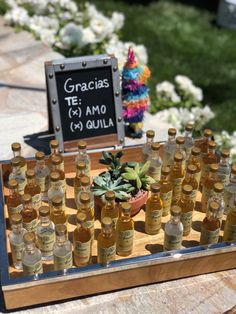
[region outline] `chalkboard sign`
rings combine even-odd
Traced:
[[[100,55],[51,61],[45,63],[45,68],[49,107],[55,135],[59,142],[60,149],[68,151],[77,149],[77,143],[79,139],[86,139],[89,148],[95,148],[120,145],[124,143],[124,129],[122,115],[122,104],[121,100],[119,74],[117,60],[114,56]]]

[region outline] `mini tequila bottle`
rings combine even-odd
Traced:
[[[159,182],[161,177],[161,173],[162,161],[159,155],[160,145],[160,143],[156,142],[151,144],[151,154],[148,160],[150,161],[150,167],[149,165],[148,175],[152,177],[156,182]]]
[[[231,205],[231,209],[227,216],[225,224],[224,232],[224,236],[223,237],[224,241],[236,241],[236,198],[233,198],[230,203],[232,203]]]
[[[160,185],[156,183],[155,183],[151,185],[151,195],[148,199],[146,203],[145,220],[145,233],[153,235],[159,233],[160,229],[161,229],[162,217],[163,206],[162,201],[160,198]]]
[[[78,209],[80,202],[80,196],[82,192],[86,192],[90,194],[91,207],[94,208],[94,195],[92,191],[91,192],[90,179],[88,176],[84,175],[81,179],[80,184],[82,185],[77,189],[78,193],[75,199],[77,207]]]
[[[62,168],[61,164],[61,160],[59,156],[52,156],[51,163],[52,167],[51,165],[51,170],[54,172],[58,172],[60,176],[60,183],[64,191],[66,191],[66,185],[65,172],[62,170],[60,169]]]
[[[104,217],[102,220],[102,229],[98,237],[97,246],[97,262],[102,264],[103,266],[107,266],[112,261],[116,259],[116,237],[114,231],[113,233],[112,225],[112,221],[110,217]]]
[[[13,143],[12,143],[11,147],[13,152],[13,157],[19,157],[20,159],[20,168],[23,175],[24,177],[25,175],[26,170],[27,172],[27,166],[26,161],[24,157],[22,157],[21,152],[21,144],[17,142]]]
[[[169,128],[168,131],[168,140],[166,144],[164,145],[163,150],[164,148],[163,161],[163,166],[171,166],[173,163],[175,153],[176,149],[176,143],[175,139],[176,135],[176,129],[174,128]]]
[[[75,159],[76,166],[80,161],[86,162],[85,163],[86,167],[85,170],[85,174],[89,177],[90,177],[91,163],[91,161],[89,155],[87,153],[87,145],[86,141],[82,140],[81,139],[78,143],[78,153]]]
[[[73,237],[74,257],[74,262],[77,267],[82,266],[88,265],[90,262],[92,250],[91,248],[92,246],[92,242],[91,233],[89,229],[85,226],[86,222],[86,214],[81,212],[79,212],[76,217],[77,221],[77,226],[73,233]]]
[[[181,209],[180,218],[181,223],[182,221],[183,227],[183,236],[186,236],[190,234],[192,226],[192,220],[194,207],[194,203],[192,199],[192,191],[193,189],[191,185],[183,185],[182,190],[181,199],[179,200],[178,205]]]
[[[12,215],[12,230],[10,233],[9,237],[11,250],[12,256],[13,264],[16,269],[22,269],[22,253],[24,246],[24,244],[23,237],[26,232],[22,225],[22,218],[21,214],[17,213],[16,213]]]
[[[81,179],[86,175],[85,173],[86,169],[86,165],[84,161],[79,161],[76,165],[76,175],[74,179],[74,194],[75,200],[81,188]]]
[[[17,181],[18,185],[18,191],[20,195],[23,195],[24,193],[24,189],[26,184],[26,180],[25,175],[21,170],[20,165],[21,165],[21,161],[19,157],[13,157],[15,158],[11,159],[11,166],[12,170],[9,176],[9,182],[11,179],[15,179]]]
[[[207,154],[208,152],[208,141],[210,141],[213,135],[211,130],[210,129],[206,129],[204,130],[204,134],[203,138],[200,143],[201,157],[201,158]]]
[[[116,233],[116,250],[118,255],[123,256],[127,256],[131,254],[133,249],[134,231],[134,224],[133,220],[130,215],[131,211],[131,206],[130,204],[126,202],[122,202],[121,205],[121,209],[122,213],[117,222]]]
[[[224,188],[229,182],[230,174],[230,163],[229,165],[230,151],[227,149],[223,149],[225,148],[221,149],[221,155],[219,167],[218,171],[218,175],[219,181],[223,184]]]
[[[63,271],[64,274],[66,274],[67,269],[72,267],[73,261],[72,250],[72,246],[71,242],[67,239],[67,229],[65,225],[59,224],[55,226],[56,237],[56,241],[53,248],[53,252],[54,270],[57,271]]]
[[[230,207],[230,200],[236,196],[236,163],[232,165],[230,177],[229,182],[225,187],[224,194],[225,207],[225,211],[226,215],[229,211]]]
[[[119,215],[119,211],[117,205],[116,207],[115,198],[115,193],[112,191],[107,191],[105,194],[105,200],[106,202],[101,211],[101,220],[105,217],[109,217],[112,219],[113,225],[113,230],[116,230],[116,226]]]
[[[164,243],[164,248],[163,246],[164,251],[175,250],[181,249],[182,240],[183,234],[183,225],[180,219],[181,208],[179,206],[175,205],[171,208],[170,214],[171,212],[171,217],[169,221],[165,224]]]
[[[85,227],[89,229],[91,234],[92,240],[94,239],[94,210],[91,206],[90,194],[86,192],[82,192],[80,196],[80,203],[78,211],[78,213],[81,212],[85,213],[86,217],[85,223]]]
[[[35,178],[35,173],[33,169],[30,169],[26,171],[26,173],[27,183],[24,189],[24,193],[27,194],[31,194],[33,206],[37,211],[41,205],[42,200],[41,199],[41,191],[40,186],[36,183]]]
[[[18,192],[18,184],[16,180],[14,179],[13,179],[8,182],[9,191],[9,195],[7,198],[7,206],[9,218],[11,221],[11,216],[16,213],[20,213],[23,208],[23,206],[20,194]]]
[[[171,205],[172,199],[173,190],[173,186],[169,179],[169,175],[171,170],[170,167],[162,167],[161,174],[160,187],[161,185],[160,193],[160,197],[162,201],[163,207],[162,216],[167,216],[170,212]]]
[[[177,204],[180,198],[181,194],[182,184],[184,177],[184,171],[182,161],[183,161],[183,157],[181,153],[179,152],[177,152],[174,157],[174,164],[172,168],[170,176],[170,180],[173,186],[172,202],[172,206],[173,205]]]
[[[218,218],[217,219],[219,208],[219,204],[215,202],[210,202],[209,205],[206,216],[202,222],[201,229],[200,244],[203,245],[217,243],[219,238],[220,226],[220,222]]]
[[[188,123],[185,127],[185,131],[184,138],[185,140],[184,147],[186,154],[186,160],[187,162],[191,153],[191,151],[194,145],[194,141],[192,135],[193,129],[193,125],[190,123]]]
[[[191,198],[195,205],[198,188],[198,184],[197,181],[195,177],[195,174],[197,170],[197,167],[194,165],[190,164],[187,166],[187,170],[186,175],[183,181],[182,186],[187,185],[185,184],[192,186],[192,189]]]
[[[199,147],[193,147],[191,151],[191,154],[188,161],[188,164],[194,165],[198,168],[197,169],[195,173],[195,178],[198,184],[198,188],[199,186],[201,175],[201,156],[200,154],[201,152]]]
[[[218,182],[217,181],[214,185],[212,196],[210,197],[208,201],[208,205],[207,208],[209,208],[209,204],[214,201],[218,203],[219,204],[219,208],[217,217],[220,221],[221,224],[223,216],[225,210],[225,206],[223,194],[224,194],[224,188],[222,183]]]
[[[41,206],[39,210],[39,216],[40,220],[37,226],[36,232],[38,240],[38,246],[42,254],[42,259],[45,260],[51,260],[53,257],[53,248],[55,241],[55,227],[54,223],[50,220],[50,210],[48,206]]]
[[[45,156],[44,152],[40,152],[40,151],[35,154],[36,164],[35,169],[34,167],[35,175],[35,179],[36,183],[40,186],[42,199],[43,201],[47,201],[47,197],[49,185],[50,175],[50,171],[48,167],[45,163]]]
[[[53,197],[58,196],[62,198],[63,209],[65,210],[65,194],[60,182],[60,176],[58,172],[51,172],[50,177],[50,187],[48,191],[48,203],[51,209],[52,205],[52,201]]]
[[[202,158],[202,169],[200,182],[201,186],[208,175],[209,173],[209,168],[211,164],[213,164],[218,163],[218,159],[215,153],[216,143],[213,141],[209,141],[208,144],[208,150],[207,154],[205,154]]]
[[[24,243],[24,248],[22,254],[22,260],[23,272],[25,276],[34,275],[36,279],[37,278],[39,273],[43,273],[42,259],[42,255],[40,251],[35,245],[35,240],[36,240],[34,232],[26,232],[23,237]]]
[[[31,231],[35,232],[36,230],[37,225],[38,221],[38,217],[37,212],[35,208],[33,208],[32,199],[30,194],[25,194],[22,196],[23,208],[21,212],[23,222],[23,226],[27,231]]]
[[[65,225],[67,229],[67,216],[64,209],[63,208],[63,198],[57,195],[52,198],[52,204],[50,214],[50,218],[51,220],[54,224],[56,226],[60,224],[61,225]]]
[[[185,138],[181,136],[178,136],[176,139],[176,152],[174,153],[179,152],[182,154],[183,158],[182,162],[183,166],[183,169],[185,169],[186,165],[186,154],[184,146],[185,142]]]
[[[154,141],[155,133],[156,132],[152,130],[148,130],[146,133],[146,143],[143,145],[142,150],[142,156],[143,162],[146,162],[149,158],[151,155],[151,146]]]
[[[60,167],[61,170],[64,171],[64,160],[63,156],[59,151],[59,144],[57,140],[51,140],[50,143],[51,154],[48,160],[49,167],[51,170],[52,157],[55,156],[59,156],[61,160]]]
[[[211,164],[210,167],[210,171],[208,176],[203,183],[202,193],[201,204],[203,213],[204,212],[206,212],[207,206],[208,201],[212,194],[214,186],[215,183],[218,182],[217,172],[219,167],[218,164]]]

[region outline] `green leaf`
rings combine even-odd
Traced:
[[[142,183],[139,177],[137,177],[136,180],[136,185],[139,190],[142,186]]]
[[[136,163],[134,170],[137,174],[139,174],[140,166],[139,168],[139,163]]]
[[[127,180],[129,181],[132,180],[136,180],[137,176],[137,174],[135,173],[127,173],[129,172],[122,174],[122,177]]]
[[[150,161],[147,161],[141,168],[139,174],[140,177],[144,176],[148,171],[150,166]]]

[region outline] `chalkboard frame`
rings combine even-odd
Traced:
[[[120,77],[117,58],[113,55],[102,54],[104,55],[88,56],[59,59],[45,62],[45,71],[47,92],[49,123],[51,122],[55,136],[59,143],[60,152],[67,151],[75,151],[77,148],[77,144],[78,140],[64,141],[61,120],[59,99],[57,89],[56,77],[57,73],[90,69],[109,67],[111,68],[112,81],[113,87],[113,94],[117,133],[89,138],[84,138],[88,144],[88,148],[116,147],[124,144],[125,135],[123,118],[122,115],[122,104],[120,86]]]

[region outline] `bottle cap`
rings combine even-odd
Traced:
[[[54,182],[59,181],[60,180],[60,176],[59,172],[54,171],[52,172],[51,172],[50,176],[50,180]]]
[[[62,236],[66,234],[67,233],[67,229],[65,225],[63,224],[59,224],[55,226],[55,232],[57,236]]]
[[[162,167],[161,172],[161,174],[165,175],[169,175],[171,170],[169,166],[165,166],[167,167]]]
[[[219,167],[219,165],[217,164],[210,164],[209,168],[210,172],[217,172]]]
[[[220,193],[223,192],[224,188],[223,184],[219,182],[216,182],[214,185],[214,190],[216,193]]]
[[[123,213],[130,213],[131,209],[131,207],[130,203],[126,202],[121,202],[120,205]]]
[[[9,190],[10,189],[16,189],[18,187],[18,183],[15,179],[11,179],[8,183]]]
[[[20,151],[21,149],[21,144],[17,142],[14,142],[14,144],[13,142],[11,146],[12,150],[13,151]]]
[[[20,157],[15,157],[11,159],[11,165],[14,167],[20,166],[21,162],[21,161]]]
[[[41,206],[39,209],[39,215],[43,217],[49,216],[50,214],[50,208],[47,206]]]
[[[86,149],[87,145],[86,141],[82,140],[81,139],[78,143],[78,149]]]
[[[204,137],[211,137],[212,135],[212,131],[209,129],[204,129]]]
[[[173,206],[172,206],[170,211],[172,216],[179,216],[181,212],[181,210],[180,206],[176,205],[175,205]]]
[[[151,184],[150,190],[152,191],[150,192],[156,193],[160,192],[160,188],[161,188],[160,184],[156,183],[152,183],[154,184]]]
[[[178,136],[176,139],[176,143],[180,145],[184,144],[185,142],[185,138],[181,136]]]
[[[61,164],[61,160],[60,156],[54,156],[56,155],[52,156],[52,164],[55,165],[60,165]]]
[[[200,155],[201,151],[199,147],[193,147],[191,151],[191,153],[193,156],[197,156]]]
[[[63,198],[59,196],[54,196],[52,199],[52,205],[55,206],[61,206],[63,202]]]
[[[76,219],[78,223],[85,222],[86,218],[86,214],[82,212],[79,212],[78,214],[77,212]]]
[[[147,130],[146,133],[146,137],[149,138],[154,138],[155,136],[155,131],[153,130]]]
[[[189,132],[191,132],[193,129],[193,124],[189,123],[185,126],[185,130]]]
[[[86,204],[90,202],[90,194],[86,192],[81,192],[80,197],[80,201],[82,204]]]
[[[45,156],[44,152],[40,151],[36,152],[35,156],[36,160],[44,160]]]
[[[25,244],[30,244],[35,242],[35,233],[33,232],[26,232],[23,237],[23,240]]]
[[[159,142],[155,142],[151,144],[151,149],[155,151],[158,151],[160,148],[160,143]]]
[[[228,158],[230,155],[230,150],[225,148],[222,148],[221,151],[221,157],[226,158]]]
[[[217,148],[216,147],[216,142],[214,141],[209,141],[208,144],[208,148],[213,149]]]
[[[59,144],[57,140],[55,139],[53,140],[51,140],[50,143],[50,147],[53,148],[58,148],[59,146]]]
[[[112,191],[107,191],[105,194],[105,198],[107,201],[111,201],[115,199],[115,193]]]
[[[185,194],[190,195],[192,193],[193,189],[191,185],[184,185],[182,188],[182,192]]]
[[[11,218],[12,224],[21,224],[22,222],[22,215],[18,213],[14,213],[16,214],[12,214]]]
[[[23,194],[22,197],[22,202],[25,204],[31,203],[32,202],[32,198],[30,194]]]
[[[168,131],[168,135],[171,136],[175,136],[176,134],[176,129],[174,128],[169,128]]]
[[[187,172],[191,174],[192,174],[196,173],[197,169],[197,167],[195,165],[191,164],[190,163],[187,167]]]
[[[26,177],[27,179],[31,179],[35,177],[35,173],[33,169],[28,169],[26,172]]]
[[[107,229],[112,227],[112,219],[109,217],[104,217],[102,220],[102,228],[103,228]]]
[[[232,166],[231,171],[232,174],[236,174],[236,164],[235,162]]]
[[[174,156],[174,161],[179,162],[183,160],[183,156],[181,152],[176,152]]]
[[[212,212],[218,211],[220,207],[218,203],[214,201],[210,202],[209,206],[209,210],[214,211]]]
[[[86,168],[86,163],[84,161],[80,161],[76,164],[76,168],[80,170],[85,170]]]
[[[89,186],[90,184],[90,178],[88,176],[85,175],[81,178],[80,182],[82,187],[83,186]]]

